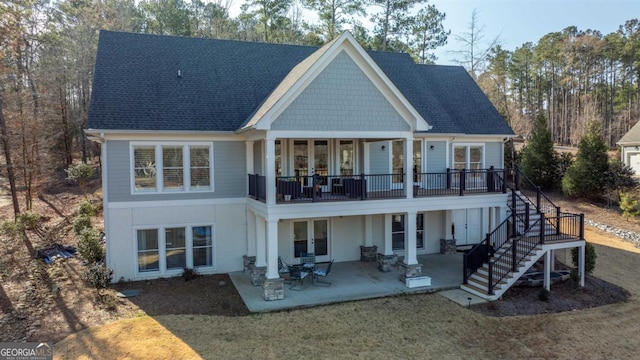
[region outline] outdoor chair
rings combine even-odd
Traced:
[[[315,279],[315,284],[326,286],[330,286],[331,282],[324,281],[320,280],[320,278],[324,278],[328,276],[330,274],[332,266],[332,265],[334,261],[333,259],[328,265],[326,269],[322,270],[323,269],[317,269],[313,271],[313,276]]]
[[[290,289],[298,291],[302,289],[296,288],[298,284],[303,286],[304,279],[311,273],[304,270],[302,265],[289,265],[289,271],[291,284]]]
[[[316,266],[316,261],[315,254],[313,253],[301,253],[301,262],[299,262],[303,265],[304,269],[312,271],[315,270]]]
[[[285,279],[285,282],[291,283],[290,272],[290,265],[286,263],[283,258],[279,256],[278,259],[278,269],[279,275]]]

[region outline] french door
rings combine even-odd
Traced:
[[[293,242],[294,258],[300,258],[302,253],[315,253],[317,262],[323,262],[330,261],[330,247],[328,223],[328,219],[314,219],[310,220],[301,220],[293,221]]]
[[[307,177],[315,174],[319,176],[319,180],[325,179],[329,174],[329,140],[293,140],[293,165],[294,176]],[[303,179],[303,186],[309,186],[310,179],[307,178]],[[323,191],[327,191],[327,184],[321,182],[319,185],[323,186]]]
[[[453,210],[453,223],[455,227],[455,235],[456,245],[467,245],[479,243],[482,239],[481,225],[482,221],[482,212],[480,208],[472,208],[468,209]]]

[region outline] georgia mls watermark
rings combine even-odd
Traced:
[[[12,343],[0,342],[0,360],[53,360],[53,348],[47,343],[38,343],[34,342],[20,343]]]

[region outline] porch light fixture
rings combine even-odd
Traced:
[[[430,145],[430,149],[433,150],[434,150],[434,145]]]
[[[386,146],[384,145],[383,146],[382,144],[381,149],[383,152],[386,148]]]

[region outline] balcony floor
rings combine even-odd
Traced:
[[[364,197],[360,196],[352,196],[349,194],[339,194],[328,192],[317,193],[315,199],[308,193],[297,198],[293,198],[286,202],[284,198],[275,199],[277,203],[294,203],[317,202],[347,201],[370,200],[393,199],[401,199],[405,197],[405,193],[403,189],[385,191],[368,191]],[[434,188],[430,189],[420,188],[414,192],[414,198],[434,197],[443,196],[460,196],[460,190],[455,188]],[[463,195],[473,195],[499,193],[499,191],[490,191],[485,187],[465,189]]]
[[[237,272],[229,274],[233,283],[250,311],[255,312],[266,312],[287,309],[382,297],[408,293],[433,292],[459,288],[462,282],[462,253],[449,255],[434,254],[418,256],[418,261],[423,265],[422,274],[431,277],[431,286],[413,288],[409,288],[399,280],[399,271],[385,272],[379,272],[376,262],[362,262],[358,261],[334,263],[330,275],[325,279],[333,284],[327,287],[311,285],[310,280],[305,279],[304,285],[298,291],[289,289],[290,284],[285,283],[285,296],[284,300],[266,301],[262,298],[262,286],[252,286],[249,273]]]

